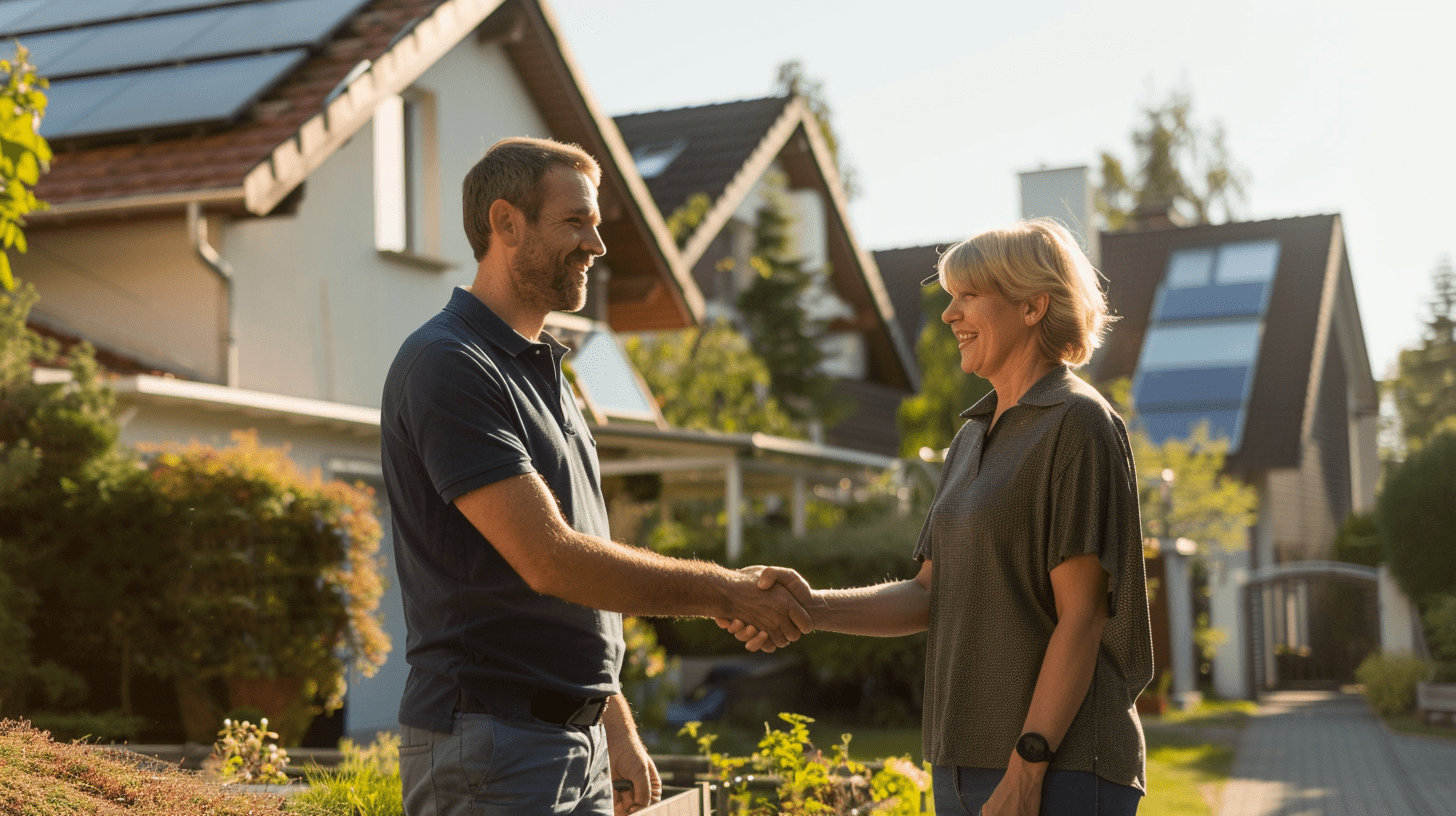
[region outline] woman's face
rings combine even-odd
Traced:
[[[1036,324],[1040,316],[1030,303],[1013,303],[995,292],[977,293],[961,285],[951,283],[946,288],[953,299],[940,318],[949,325],[957,341],[961,357],[960,366],[965,373],[973,373],[995,384],[1039,358],[1036,334]]]

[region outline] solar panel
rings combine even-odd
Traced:
[[[573,352],[572,365],[577,377],[577,382],[593,405],[606,414],[651,420],[655,415],[653,409],[638,380],[630,362],[611,333],[602,331],[593,331]]]
[[[1179,406],[1186,410],[1236,410],[1245,397],[1252,367],[1246,365],[1213,368],[1154,371],[1143,372],[1134,386],[1134,402],[1139,411],[1152,410],[1154,406]]]
[[[9,0],[0,4],[0,31],[20,30],[13,26],[48,0]]]
[[[1153,412],[1139,413],[1138,419],[1154,444],[1160,444],[1172,438],[1186,439],[1190,436],[1193,428],[1201,420],[1209,421],[1211,438],[1230,440],[1230,450],[1236,450],[1241,438],[1243,410],[1208,412],[1175,412],[1167,413]]]
[[[20,40],[20,44],[26,47],[30,53],[30,61],[35,64],[40,75],[48,78],[56,76],[52,68],[54,64],[76,50],[87,41],[94,37],[94,31],[90,29],[78,29],[35,35],[29,35]],[[5,54],[13,53],[12,48],[6,47]]]
[[[39,55],[33,60],[44,75],[54,78],[112,71],[168,62],[183,45],[220,21],[220,10],[166,16],[105,25],[41,36],[46,37],[60,37],[71,34],[84,33],[89,37],[58,59],[43,62]]]
[[[1199,319],[1221,317],[1260,316],[1265,312],[1269,284],[1262,282],[1253,282],[1225,285],[1213,285],[1194,288],[1166,288],[1154,313],[1155,320]]]
[[[16,34],[79,26],[88,26],[136,16],[214,7],[237,0],[9,0],[0,4],[0,36],[12,36]]]
[[[175,56],[185,59],[217,54],[305,45],[321,45],[326,37],[369,0],[284,0],[276,3],[253,4],[218,10],[223,16],[221,22],[181,49]]]
[[[51,139],[202,122],[223,121],[233,118],[302,61],[308,53],[303,48],[276,53],[56,83],[52,87],[52,98],[59,108],[85,109],[88,101],[99,97],[104,100],[74,117],[44,118],[41,133]]]

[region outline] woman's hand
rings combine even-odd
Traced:
[[[981,809],[981,816],[1039,816],[1042,786],[1046,769],[1046,764],[1031,765],[1016,755],[1012,759],[1006,774]]]

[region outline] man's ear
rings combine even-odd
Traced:
[[[524,221],[524,214],[518,209],[504,199],[496,199],[490,206],[488,212],[488,219],[493,240],[498,240],[505,246],[515,248],[521,239],[521,231]]]
[[[1027,326],[1035,326],[1045,315],[1049,305],[1049,293],[1040,293],[1029,298],[1022,303],[1023,316]]]

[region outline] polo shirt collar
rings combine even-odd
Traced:
[[[480,337],[489,341],[511,356],[518,356],[537,344],[522,336],[466,288],[455,287],[445,310],[465,321]],[[555,352],[564,352],[565,347],[543,330],[541,341]]]
[[[1071,379],[1075,376],[1067,365],[1059,365],[1031,386],[1021,398],[1019,404],[1046,407],[1064,402],[1070,394],[1072,389]],[[971,407],[960,414],[962,418],[980,417],[993,414],[997,406],[997,393],[993,390]]]

